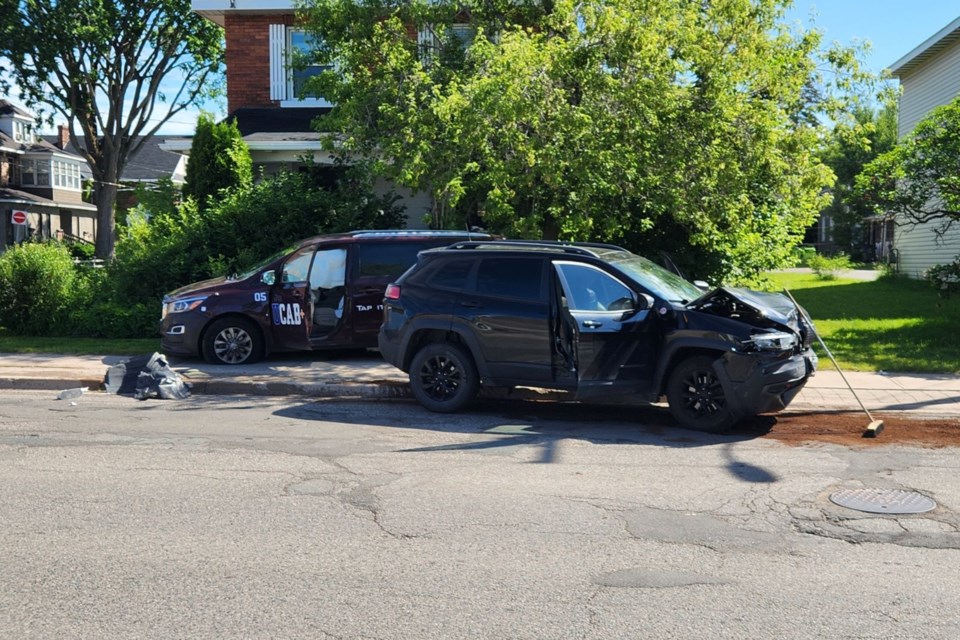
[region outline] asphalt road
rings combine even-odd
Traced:
[[[0,392],[0,638],[332,638],[345,639],[550,638],[957,638],[960,630],[960,482],[958,451],[891,445],[857,449],[828,444],[793,446],[743,435],[719,437],[665,428],[635,409],[487,402],[460,416],[429,414],[411,401],[306,401],[288,398],[200,396],[183,401],[144,401],[102,394],[57,401],[51,392]],[[874,515],[834,505],[828,497],[842,488],[915,490],[936,500],[937,509],[918,515]]]

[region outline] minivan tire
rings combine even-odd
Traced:
[[[472,358],[461,346],[450,343],[430,343],[419,350],[412,359],[409,374],[411,391],[420,404],[430,411],[442,413],[456,412],[473,400],[479,390],[479,377]]]
[[[715,433],[726,431],[741,418],[732,409],[721,382],[714,369],[715,356],[693,356],[682,361],[671,371],[666,388],[666,394],[671,414],[682,427],[692,430]]]
[[[253,322],[240,317],[229,317],[214,321],[205,332],[202,341],[202,352],[205,360],[212,364],[236,365],[253,363],[258,361],[264,356],[264,343],[260,331]]]

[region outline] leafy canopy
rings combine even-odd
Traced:
[[[834,127],[821,152],[822,161],[835,173],[836,181],[832,190],[832,200],[824,212],[830,214],[833,224],[831,231],[834,241],[841,247],[847,248],[857,257],[862,259],[875,255],[872,242],[868,247],[859,247],[857,231],[864,223],[864,219],[876,213],[872,204],[863,200],[858,194],[855,188],[857,178],[867,164],[893,148],[897,140],[897,106],[894,100],[879,109],[863,106],[853,111],[854,123],[840,123]]]
[[[20,88],[28,107],[50,108],[49,120],[58,115],[69,123],[71,143],[89,163],[94,178],[94,199],[97,206],[97,256],[104,259],[113,257],[115,221],[113,209],[119,179],[130,157],[169,120],[218,91],[223,54],[222,29],[193,12],[190,0],[0,0],[0,57],[6,58],[5,73],[0,76],[0,90],[8,91],[12,82]]]
[[[856,181],[857,195],[878,213],[893,213],[899,215],[904,224],[932,223],[939,237],[947,232],[960,218],[960,147],[960,98],[956,98],[951,103],[935,108],[917,125],[912,133],[903,139],[892,149],[869,163]]]
[[[404,185],[431,192],[437,204],[431,223],[439,228],[478,224],[506,235],[617,242],[649,255],[668,250],[690,277],[743,280],[784,262],[826,201],[832,174],[814,152],[825,131],[823,116],[840,119],[850,103],[843,93],[866,76],[859,72],[854,50],[821,51],[818,31],[794,32],[780,23],[788,0],[599,0],[590,2],[511,0],[436,1],[352,0],[308,0],[301,16],[322,45],[314,52],[314,63],[337,62],[336,70],[317,77],[309,90],[337,104],[327,128],[340,131],[339,149],[380,159],[380,171]]]

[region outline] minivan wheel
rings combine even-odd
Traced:
[[[204,334],[202,348],[203,355],[206,361],[212,364],[221,364],[234,365],[252,363],[262,358],[263,354],[263,341],[256,326],[251,322],[242,318],[224,318],[214,322]]]
[[[412,360],[409,375],[411,390],[416,399],[426,408],[431,411],[444,413],[457,411],[465,406],[475,397],[479,387],[479,377],[471,357],[463,348],[455,344],[445,343],[433,343],[427,345],[415,354]]]
[[[721,432],[731,427],[740,418],[732,410],[721,383],[713,367],[715,358],[707,356],[695,356],[682,361],[672,370],[667,384],[666,393],[670,411],[679,424],[687,429],[709,432]]]

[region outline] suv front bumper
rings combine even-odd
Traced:
[[[780,411],[790,404],[816,370],[818,363],[817,355],[809,347],[805,352],[785,358],[760,354],[745,354],[729,352],[717,361],[715,367],[731,407],[738,415],[747,416]]]

